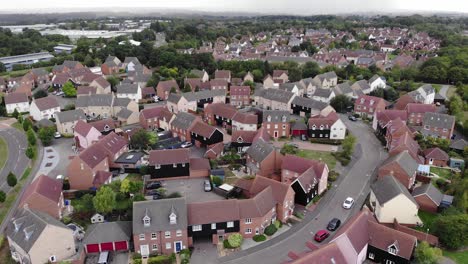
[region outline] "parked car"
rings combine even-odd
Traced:
[[[204,180],[204,190],[205,192],[209,192],[213,189],[212,188],[211,184],[209,180]]]
[[[322,242],[324,240],[329,237],[330,233],[325,230],[320,230],[315,234],[314,239],[314,240],[318,242]]]
[[[154,200],[158,200],[163,198],[161,194],[157,193],[156,192],[153,196],[152,194],[152,199]]]
[[[151,182],[146,185],[146,189],[157,189],[162,187],[162,183],[159,181],[155,181]]]
[[[305,134],[301,134],[301,140],[303,141],[307,141],[307,136]]]
[[[285,144],[291,146],[295,148],[299,148],[298,144],[290,142]]]
[[[351,115],[347,117],[349,118],[348,119],[352,121],[357,121],[357,118],[355,116]]]
[[[59,132],[55,132],[54,134],[54,138],[61,138],[61,134]]]
[[[354,199],[350,197],[347,197],[343,204],[343,208],[345,209],[349,209],[353,207],[352,206],[354,205]]]
[[[162,196],[158,189],[154,189],[152,190],[148,190],[146,193],[146,195],[155,196],[153,195],[158,195]]]
[[[192,146],[193,144],[190,142],[183,142],[181,145],[182,148],[188,148]]]
[[[63,91],[59,91],[56,95],[57,96],[64,96],[65,95]]]
[[[341,222],[338,218],[334,218],[328,223],[327,228],[330,231],[334,231],[338,229],[341,224]]]

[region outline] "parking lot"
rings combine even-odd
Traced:
[[[164,181],[163,187],[167,190],[167,195],[174,192],[178,192],[184,197],[186,197],[186,200],[192,202],[199,202],[206,201],[223,200],[224,197],[217,195],[213,191],[209,192],[205,192],[203,186],[203,181],[209,178],[198,178],[196,179],[174,180],[168,180]]]

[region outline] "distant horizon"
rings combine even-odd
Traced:
[[[319,0],[258,0],[254,1],[248,0],[229,1],[217,0],[199,0],[195,3],[191,0],[174,0],[163,3],[157,0],[134,0],[130,2],[115,0],[101,0],[97,2],[90,0],[82,0],[78,2],[66,2],[59,0],[38,1],[34,0],[17,0],[13,2],[2,3],[0,14],[36,14],[59,13],[99,12],[114,13],[133,13],[137,14],[160,13],[179,13],[196,15],[202,13],[238,14],[255,15],[295,15],[299,16],[320,15],[330,15],[363,14],[370,13],[374,15],[383,14],[453,14],[464,15],[468,14],[468,2],[456,0],[379,0],[327,0],[326,2]]]

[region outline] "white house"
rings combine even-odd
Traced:
[[[315,116],[308,119],[308,123],[309,137],[316,138],[324,138],[334,140],[342,140],[345,138],[347,129],[344,123],[335,112],[331,112],[326,115]]]
[[[312,99],[316,99],[315,100],[327,103],[330,103],[331,99],[333,99],[335,96],[334,90],[332,89],[325,89],[317,88],[312,96]]]
[[[393,176],[389,175],[380,179],[371,186],[370,204],[374,211],[375,216],[380,223],[393,223],[396,219],[400,224],[407,225],[416,225],[422,222],[418,216],[418,212],[419,206],[413,197],[403,185]]]
[[[234,130],[253,131],[257,131],[258,116],[253,114],[249,114],[237,112],[232,119],[232,129]]]
[[[36,122],[43,119],[46,119],[55,118],[55,113],[60,112],[60,107],[56,98],[48,96],[48,97],[41,98],[33,100],[30,106],[30,114]]]
[[[433,104],[434,102],[435,94],[435,90],[431,84],[425,84],[414,91],[409,93],[412,97],[416,99],[416,101],[421,103],[428,104]]]
[[[76,123],[80,120],[85,121],[86,121],[86,116],[83,110],[81,109],[74,109],[76,110],[72,110],[61,112],[56,113],[56,122],[57,130],[60,134],[69,135],[73,135]]]
[[[380,76],[376,75],[374,75],[370,80],[369,78],[369,82],[368,82],[371,89],[371,91],[373,91],[379,88],[381,88],[385,89],[386,87],[386,82],[384,78]]]
[[[29,112],[30,107],[29,102],[28,96],[24,93],[10,93],[5,96],[4,101],[5,99],[6,110],[8,114],[12,114],[15,110],[15,109],[20,113],[25,112]]]
[[[141,87],[137,84],[121,84],[116,87],[117,91],[116,94],[117,98],[127,98],[132,100],[136,102],[139,102],[142,98],[142,94]]]

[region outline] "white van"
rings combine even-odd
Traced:
[[[98,264],[108,264],[109,252],[107,251],[103,251],[105,252],[101,252],[99,256]]]

